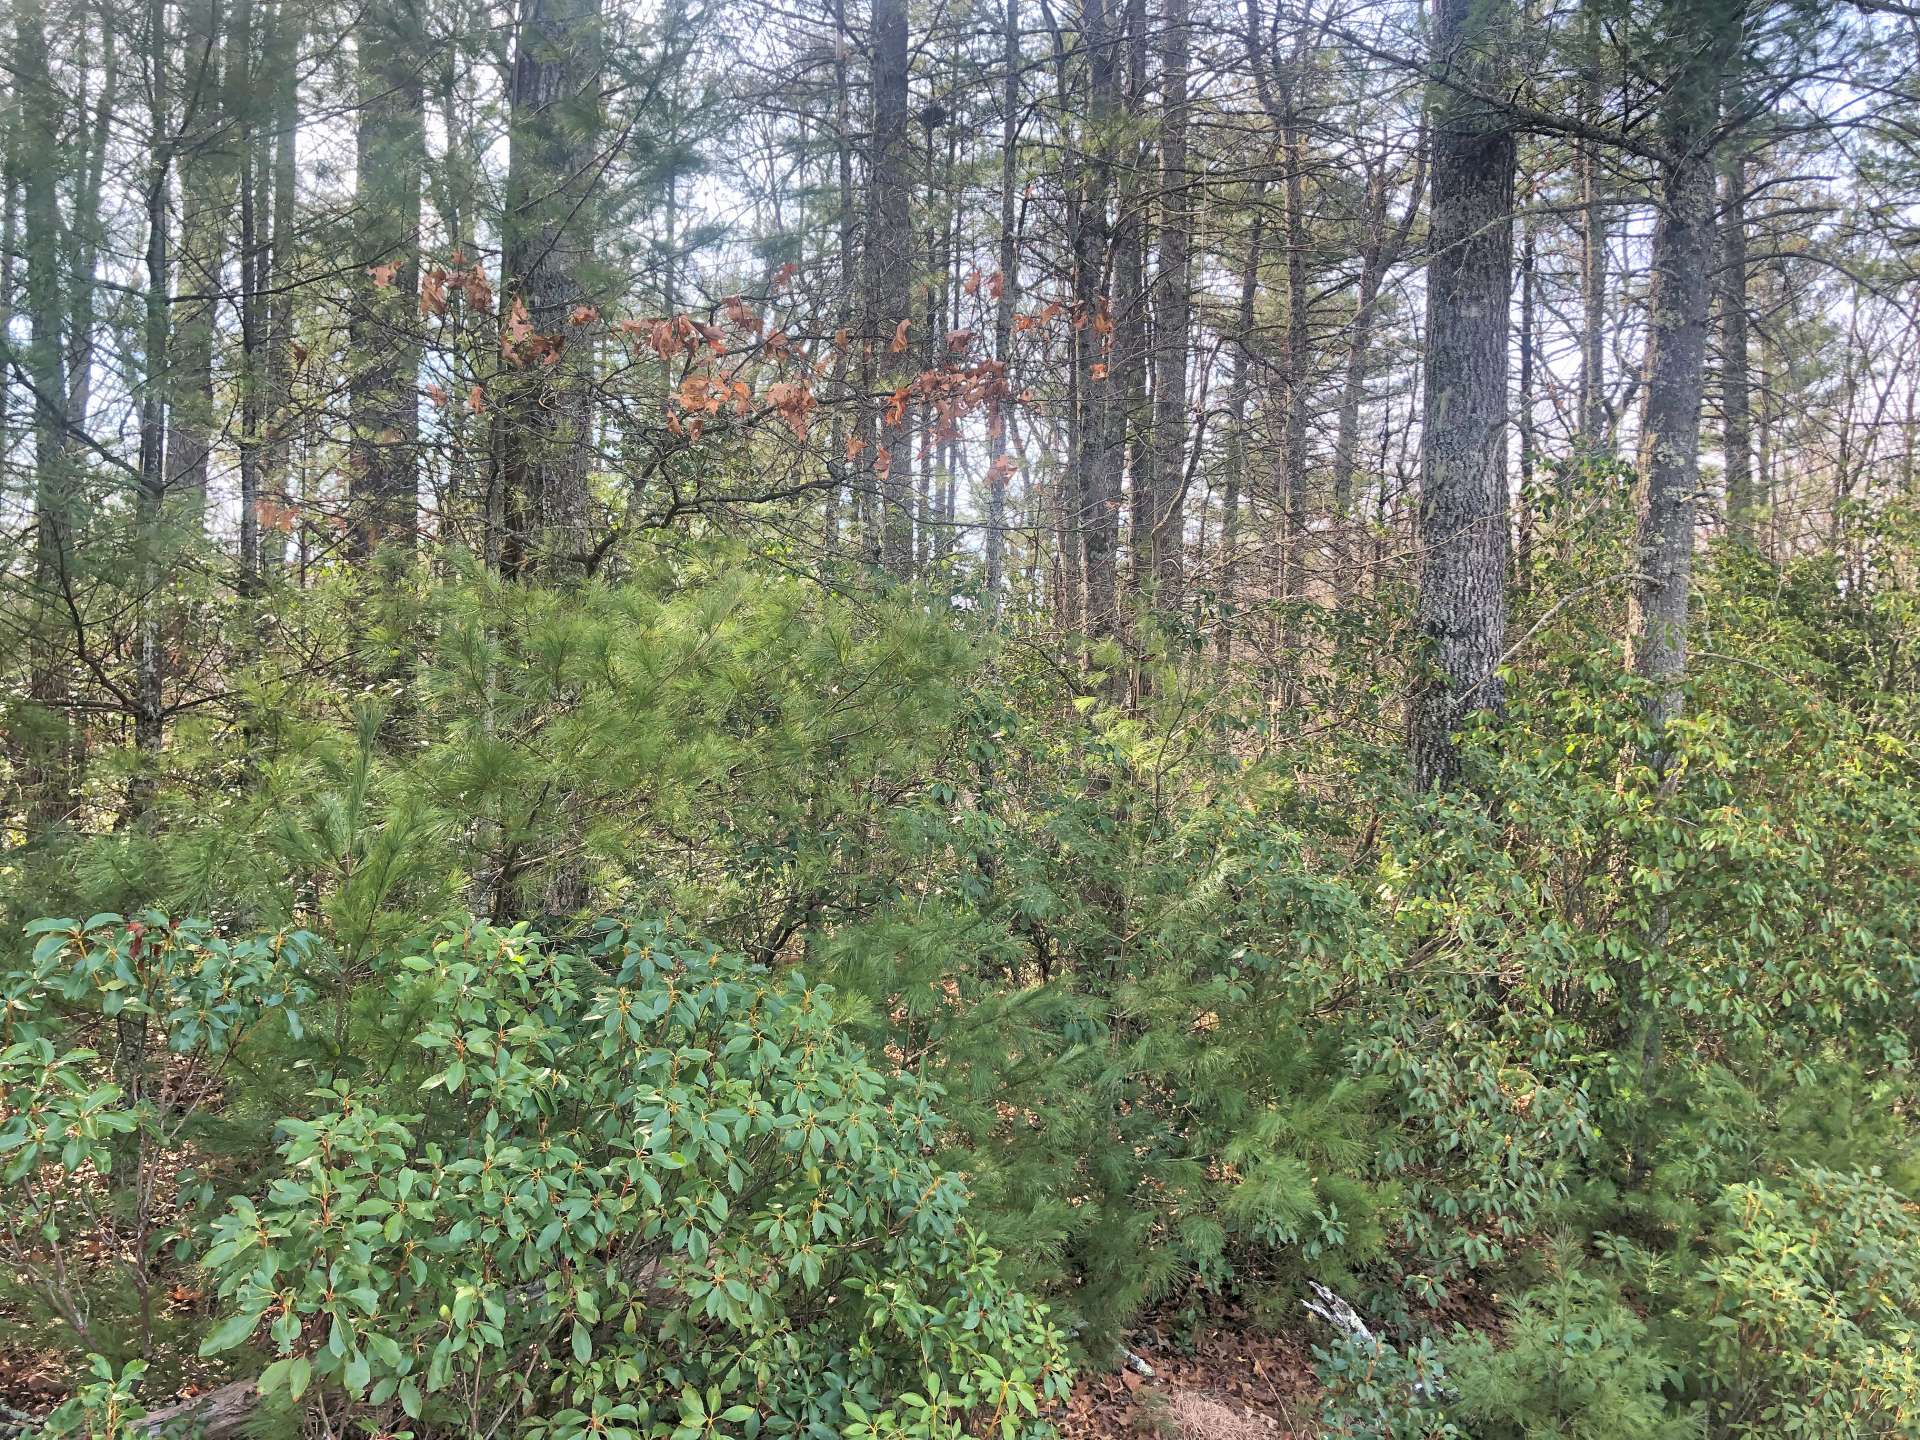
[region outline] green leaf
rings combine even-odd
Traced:
[[[265,1311],[263,1306],[257,1310],[232,1316],[218,1326],[203,1340],[198,1352],[203,1357],[214,1355],[232,1348],[244,1342],[252,1335]]]

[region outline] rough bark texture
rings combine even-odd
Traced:
[[[1103,330],[1112,308],[1103,286],[1114,232],[1109,215],[1113,138],[1121,112],[1115,52],[1118,41],[1104,0],[1083,0],[1082,38],[1088,61],[1090,153],[1083,160],[1074,253],[1076,302],[1086,322],[1077,328],[1079,419],[1078,490],[1074,527],[1078,539],[1086,593],[1085,621],[1089,634],[1108,637],[1118,628],[1115,562],[1124,442],[1124,417],[1114,395],[1125,383],[1112,373],[1125,347],[1116,332],[1114,346],[1107,347]],[[1116,328],[1124,314],[1110,321]]]
[[[1726,498],[1726,518],[1730,534],[1741,546],[1755,545],[1758,518],[1765,502],[1755,491],[1752,455],[1751,395],[1748,354],[1747,242],[1745,206],[1747,179],[1743,157],[1735,155],[1726,168],[1721,224],[1720,295],[1721,395]]]
[[[296,62],[304,32],[299,6],[292,0],[282,0],[275,20],[271,203],[271,247],[267,263],[271,296],[268,301],[265,369],[267,436],[259,484],[261,499],[272,508],[262,538],[262,566],[271,566],[284,560],[283,528],[291,528],[294,520],[290,480],[294,418],[293,369],[295,222],[298,177],[299,81]]]
[[[855,322],[856,291],[851,278],[856,274],[858,248],[854,204],[855,192],[845,0],[835,0],[834,133],[838,201],[836,220],[840,274],[846,278],[836,310],[836,332],[851,332]],[[849,344],[836,344],[831,386],[838,403],[834,406],[826,465],[831,479],[823,521],[823,544],[831,555],[839,546],[841,525],[842,486],[848,475],[849,411],[853,398]],[[677,176],[668,176],[667,195],[670,205],[677,193]],[[668,242],[673,244],[674,212],[668,209]],[[857,489],[851,498],[856,530],[859,510]],[[676,309],[669,282],[668,314]]]
[[[1581,283],[1582,317],[1577,403],[1581,437],[1589,448],[1611,447],[1611,432],[1605,394],[1605,348],[1608,257],[1601,148],[1594,140],[1577,141],[1576,162],[1581,193]],[[1581,98],[1582,118],[1592,124],[1598,121],[1602,102],[1598,55],[1599,29],[1594,0],[1586,0],[1584,15],[1588,53],[1585,59]]]
[[[1127,510],[1130,585],[1137,591],[1145,588],[1153,571],[1155,495],[1149,336],[1151,298],[1147,262],[1151,197],[1144,180],[1148,153],[1143,122],[1147,83],[1146,0],[1109,1],[1107,18],[1121,98],[1116,103],[1123,120],[1116,129],[1104,124],[1094,139],[1118,175],[1114,218],[1109,238],[1112,279],[1109,306],[1113,326],[1107,352],[1094,357],[1108,361],[1109,430],[1104,462],[1108,467],[1106,486],[1115,507],[1113,550],[1119,551],[1119,515]],[[1118,78],[1120,55],[1125,59],[1124,82]]]
[[[1285,401],[1282,455],[1286,521],[1285,572],[1282,597],[1298,601],[1306,592],[1305,562],[1308,521],[1308,476],[1307,433],[1309,389],[1311,299],[1308,284],[1307,261],[1309,241],[1305,202],[1305,132],[1301,122],[1299,86],[1307,57],[1304,32],[1292,63],[1282,73],[1279,90],[1285,171],[1286,291]],[[1290,633],[1283,643],[1290,692],[1300,666],[1297,638]]]
[[[212,447],[216,431],[213,365],[217,300],[222,287],[231,217],[232,169],[227,151],[220,78],[223,52],[219,0],[194,0],[180,8],[185,30],[182,39],[183,88],[181,126],[185,136],[178,158],[181,210],[168,382],[169,397],[168,492],[187,520],[197,524],[203,521]]]
[[[70,318],[67,345],[67,421],[70,434],[88,427],[96,369],[96,349],[98,341],[97,272],[100,252],[106,238],[101,218],[107,154],[111,147],[120,96],[120,28],[107,4],[103,4],[100,21],[102,81],[93,112],[92,135],[87,139],[85,180],[77,190],[68,240],[70,289],[66,304]]]
[[[418,324],[419,251],[425,144],[423,81],[413,57],[418,54],[422,29],[418,0],[397,0],[369,12],[358,31],[357,79],[360,105],[356,130],[355,301],[350,317],[352,364],[349,395],[350,443],[349,463],[350,550],[363,557],[380,545],[412,545],[417,527],[419,423],[417,386],[420,351]]]
[[[1184,583],[1185,447],[1188,420],[1186,390],[1191,321],[1191,221],[1187,185],[1188,77],[1190,42],[1188,0],[1165,0],[1161,41],[1163,120],[1160,184],[1162,215],[1154,314],[1153,521],[1152,545],[1158,604],[1170,610],[1180,606]]]
[[[189,1434],[204,1440],[226,1440],[240,1434],[258,1409],[260,1397],[252,1379],[231,1382],[199,1396],[151,1411],[132,1426],[135,1431],[158,1437]]]
[[[1423,788],[1452,784],[1458,773],[1455,732],[1467,714],[1500,707],[1504,696],[1495,670],[1505,648],[1507,358],[1515,140],[1506,118],[1445,83],[1451,77],[1482,93],[1499,90],[1496,60],[1511,13],[1507,0],[1437,0],[1433,27],[1432,186],[1421,492],[1418,510],[1420,557],[1418,617],[1433,674],[1415,691],[1409,743],[1416,781]]]
[[[510,128],[502,294],[502,388],[497,411],[505,528],[502,564],[510,572],[579,577],[590,562],[592,529],[588,485],[593,449],[591,343],[572,317],[597,305],[593,280],[596,198],[601,178],[601,13],[599,0],[524,0],[509,92]]]
[[[909,52],[906,0],[876,0],[873,10],[874,127],[869,165],[871,194],[867,243],[869,337],[876,353],[876,375],[882,403],[872,467],[881,500],[881,562],[890,573],[905,578],[912,570],[914,542],[911,502],[911,435],[906,406],[890,400],[910,378],[912,348],[897,332],[902,324],[910,324],[913,245],[910,211],[908,108]]]
[[[43,710],[44,731],[29,740],[20,780],[29,799],[28,828],[31,837],[68,818],[73,806],[74,773],[67,712],[68,681],[64,651],[50,639],[68,581],[68,560],[76,501],[65,407],[68,394],[63,329],[64,308],[58,242],[61,230],[55,168],[60,102],[50,75],[44,10],[41,0],[25,0],[16,10],[14,69],[22,120],[22,153],[18,156],[26,246],[27,358],[34,457],[34,588],[41,619],[33,628],[29,658],[29,698]]]
[[[269,211],[268,178],[271,163],[264,131],[258,120],[255,96],[255,0],[239,0],[235,33],[240,60],[232,73],[242,114],[239,139],[242,154],[239,187],[239,233],[241,361],[238,382],[240,393],[240,430],[237,438],[240,474],[239,517],[240,557],[236,588],[242,595],[256,592],[261,569],[260,500],[261,454],[265,399],[264,368],[266,329],[267,246],[262,232]]]
[[[1260,0],[1246,0],[1244,41],[1262,108],[1277,128],[1283,175],[1286,328],[1276,377],[1279,448],[1274,493],[1282,542],[1275,546],[1270,536],[1268,564],[1272,593],[1277,599],[1292,600],[1303,595],[1307,525],[1307,425],[1310,303],[1307,268],[1308,230],[1305,209],[1306,140],[1301,103],[1310,57],[1311,32],[1304,16],[1296,16],[1292,45],[1286,59],[1277,58],[1277,14],[1271,28],[1263,18]],[[1290,624],[1281,622],[1289,607],[1275,607],[1270,625],[1269,645],[1275,654],[1282,703],[1292,704],[1301,667],[1299,637]]]
[[[1520,254],[1520,312],[1518,330],[1519,367],[1516,415],[1519,438],[1519,469],[1518,514],[1515,529],[1516,559],[1516,587],[1525,587],[1533,540],[1535,513],[1535,428],[1537,331],[1536,326],[1536,236],[1534,219],[1530,214],[1522,227]]]
[[[999,291],[994,313],[994,353],[1004,372],[1011,362],[1018,257],[1016,224],[1017,150],[1019,128],[1020,72],[1019,0],[1005,0],[1003,19],[1003,78],[1000,194]],[[989,605],[997,607],[1004,587],[1006,507],[1009,474],[1007,420],[1002,405],[996,400],[990,424],[987,484],[986,582]],[[1011,385],[1011,373],[1002,373],[1002,384]]]
[[[1638,465],[1636,569],[1628,616],[1630,659],[1634,672],[1655,684],[1648,717],[1660,729],[1681,713],[1679,682],[1685,676],[1700,432],[1715,247],[1715,163],[1712,149],[1721,82],[1737,45],[1743,0],[1708,0],[1686,14],[1675,41],[1686,59],[1669,84],[1663,119],[1664,159],[1659,180],[1657,221],[1653,238],[1646,361],[1646,398]]]
[[[1236,312],[1236,334],[1229,385],[1227,470],[1221,530],[1221,616],[1217,632],[1221,660],[1231,660],[1238,608],[1239,552],[1242,488],[1247,462],[1248,407],[1254,358],[1254,320],[1263,242],[1266,178],[1264,172],[1257,178],[1251,199],[1251,220]]]
[[[135,744],[141,763],[129,790],[129,815],[139,816],[151,798],[152,781],[149,770],[162,744],[165,719],[166,656],[162,633],[162,591],[166,562],[161,553],[167,484],[167,361],[170,339],[169,290],[171,251],[169,189],[173,158],[172,98],[168,78],[167,0],[147,0],[149,130],[145,200],[146,218],[143,333],[145,366],[140,379],[139,485],[136,506],[142,576],[136,647],[135,706]]]

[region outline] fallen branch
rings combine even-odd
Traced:
[[[260,1398],[253,1379],[242,1379],[150,1412],[132,1425],[135,1431],[157,1437],[192,1434],[211,1440],[226,1440],[237,1435],[256,1409]]]
[[[1303,1302],[1303,1306],[1308,1312],[1321,1318],[1354,1338],[1370,1343],[1377,1343],[1376,1338],[1352,1306],[1341,1297],[1316,1281],[1309,1281],[1309,1286],[1318,1298]]]

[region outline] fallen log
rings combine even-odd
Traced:
[[[206,1440],[227,1440],[238,1435],[257,1407],[260,1398],[253,1379],[242,1379],[150,1412],[133,1424],[135,1430],[162,1440],[177,1436],[204,1436]]]

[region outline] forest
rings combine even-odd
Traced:
[[[1897,0],[0,0],[0,1439],[1281,1440],[1920,1440],[1920,4]]]

